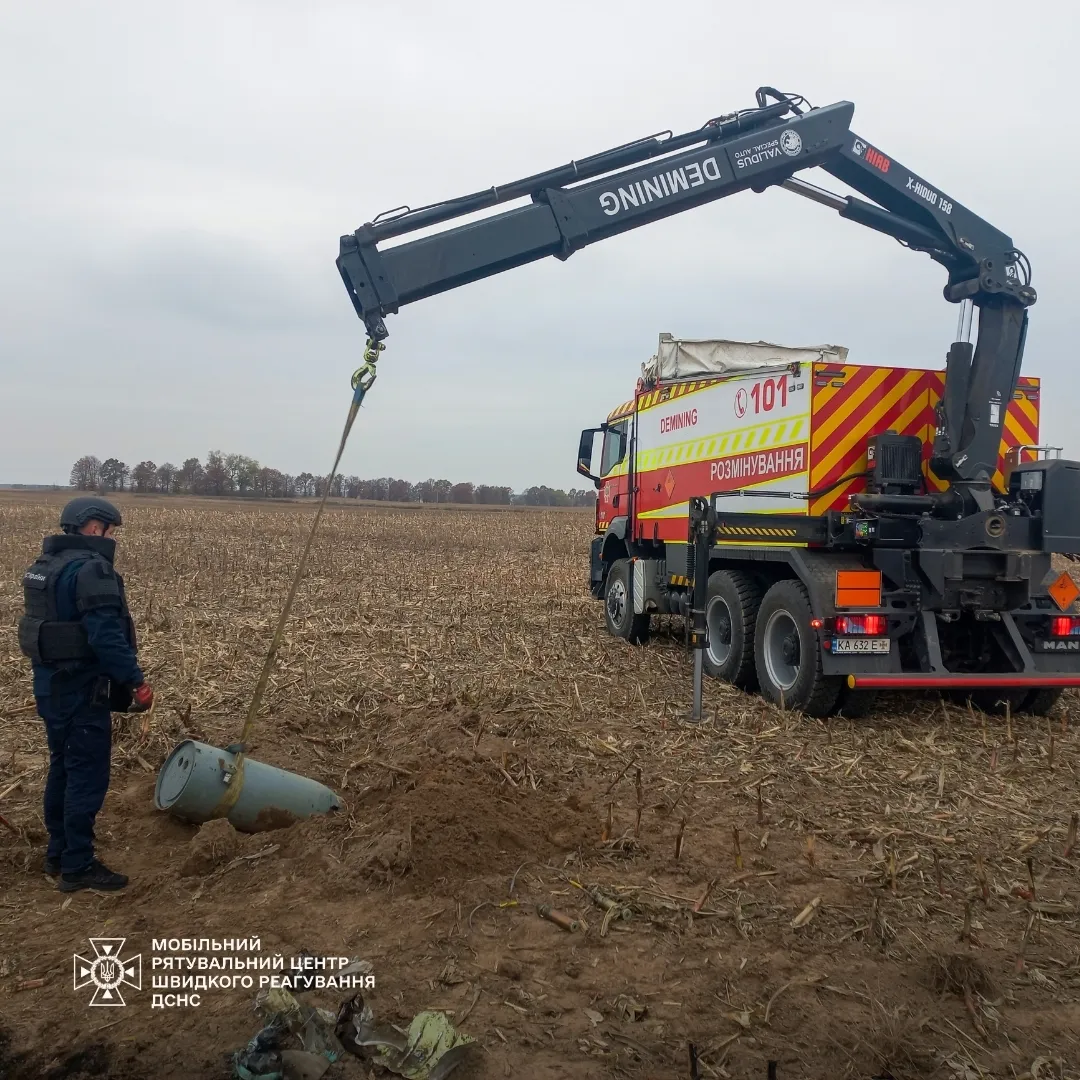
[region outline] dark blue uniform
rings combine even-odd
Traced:
[[[34,693],[39,714],[45,723],[51,761],[44,798],[45,823],[49,833],[47,858],[58,861],[65,876],[88,868],[94,859],[94,824],[109,785],[111,752],[111,708],[124,694],[144,681],[137,660],[136,644],[120,576],[112,568],[115,542],[108,538],[64,535],[45,538],[43,553],[24,578],[27,596],[38,604],[37,619],[25,619],[20,627],[20,642],[32,660]]]

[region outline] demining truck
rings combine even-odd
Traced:
[[[1052,570],[1052,554],[1080,555],[1080,463],[1063,460],[1038,440],[1039,385],[1019,374],[1034,291],[1029,261],[1011,239],[851,129],[852,102],[812,108],[804,98],[762,87],[753,108],[720,116],[687,133],[653,135],[530,177],[444,202],[388,212],[341,239],[337,267],[372,343],[387,337],[384,317],[408,303],[546,257],[567,258],[579,248],[740,191],[781,187],[927,255],[947,270],[944,298],[959,308],[958,330],[941,370],[849,364],[845,349],[662,338],[633,395],[599,427],[582,432],[577,470],[595,481],[599,493],[589,581],[612,634],[640,643],[656,614],[684,615],[699,664],[715,676],[813,716],[860,713],[878,689],[935,688],[970,697],[982,708],[1048,712],[1064,688],[1080,686],[1080,593],[1069,574]],[[817,166],[866,198],[836,193],[795,176]],[[484,209],[515,200],[522,204],[475,219]],[[385,243],[423,229],[422,237]]]

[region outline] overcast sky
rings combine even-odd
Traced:
[[[1024,371],[1044,378],[1043,436],[1077,457],[1076,271],[1067,263],[1080,238],[1075,199],[1080,152],[1070,90],[1078,26],[1075,4],[1010,2],[772,3],[462,3],[196,0],[0,3],[0,482],[66,483],[72,461],[83,453],[174,462],[215,449],[246,453],[287,472],[328,470],[365,338],[334,267],[338,238],[389,207],[434,201],[515,179],[662,129],[687,130],[718,114],[749,106],[760,83],[804,94],[814,105],[853,100],[855,130],[1012,237],[1031,259],[1040,300],[1033,310]],[[946,274],[928,259],[783,191],[738,195],[582,250],[565,263],[549,259],[407,307],[389,319],[388,350],[343,462],[344,473],[573,487],[577,435],[627,397],[659,334],[849,346],[853,362],[940,366],[956,325],[956,309],[940,297]]]

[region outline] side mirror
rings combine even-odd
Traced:
[[[592,470],[592,463],[595,453],[596,437],[603,434],[604,428],[583,429],[580,437],[577,464],[577,471],[591,480],[599,487],[601,480]]]

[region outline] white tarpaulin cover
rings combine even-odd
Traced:
[[[717,339],[676,339],[669,334],[660,334],[657,353],[642,367],[643,376],[649,381],[686,379],[748,372],[796,363],[827,362],[844,363],[848,353],[847,347],[831,345],[792,347],[762,342],[742,342]]]

